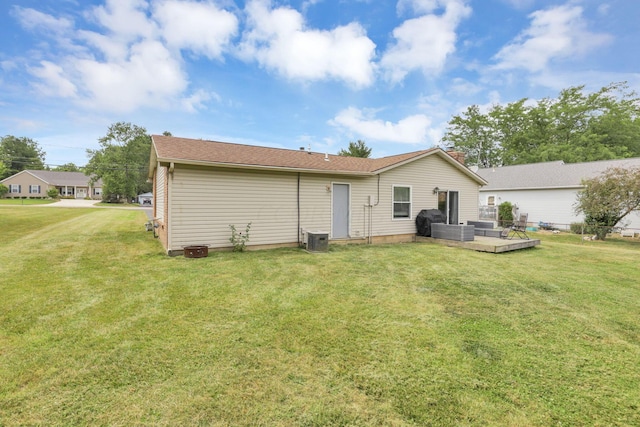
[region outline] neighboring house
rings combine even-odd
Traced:
[[[144,193],[137,196],[138,202],[141,206],[152,206],[153,202],[153,193],[149,192],[148,193]]]
[[[327,232],[331,241],[362,242],[398,242],[413,241],[416,232],[415,219],[420,210],[439,208],[447,213],[448,221],[455,224],[478,219],[478,189],[485,181],[440,148],[436,148],[377,159],[346,157],[308,151],[280,149],[153,135],[148,177],[153,178],[154,214],[158,234],[168,254],[181,254],[185,246],[204,245],[214,248],[230,247],[231,224],[241,231],[251,222],[249,246],[256,248],[300,245],[308,232]]]
[[[497,206],[506,201],[516,205],[521,213],[527,213],[529,224],[536,225],[541,222],[553,224],[557,228],[568,229],[571,223],[583,221],[583,216],[575,215],[574,208],[577,198],[577,193],[583,188],[582,180],[595,177],[610,168],[640,167],[640,158],[625,159],[567,164],[559,161],[481,169],[477,170],[478,174],[489,183],[480,190],[480,205],[481,219],[495,218]],[[640,230],[640,214],[634,211],[618,225]]]
[[[49,189],[56,188],[61,196],[73,197],[83,199],[88,197],[94,199],[102,199],[102,183],[99,179],[93,186],[89,185],[89,177],[80,172],[66,172],[39,170],[24,170],[1,181],[9,190],[4,198],[46,198]]]

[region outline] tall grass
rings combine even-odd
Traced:
[[[0,223],[11,224],[10,233],[0,235],[0,424],[213,425],[640,425],[640,347],[638,247],[613,241],[577,244],[561,235],[540,235],[541,247],[498,255],[428,244],[332,247],[329,253],[312,255],[295,249],[234,253],[214,253],[203,259],[167,258],[151,233],[144,232],[144,213],[124,210],[0,207]]]

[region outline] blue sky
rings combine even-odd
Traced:
[[[0,15],[0,134],[31,137],[45,150],[47,164],[87,164],[86,148],[95,149],[111,123],[126,121],[145,127],[150,134],[169,131],[176,136],[297,149],[310,146],[313,151],[333,153],[362,138],[378,157],[437,146],[449,120],[474,103],[486,107],[528,98],[556,97],[561,89],[583,84],[590,92],[614,82],[627,81],[632,89],[640,92],[639,0],[405,0],[391,1],[369,0],[247,0],[3,0]]]

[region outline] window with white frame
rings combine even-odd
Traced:
[[[393,185],[393,219],[411,219],[411,187],[409,186]]]
[[[29,189],[29,193],[32,194],[40,194],[40,185],[30,185]]]
[[[21,186],[18,184],[10,184],[9,188],[10,192],[16,194],[21,192]]]

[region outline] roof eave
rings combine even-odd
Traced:
[[[148,171],[148,179],[153,179],[154,174],[158,160],[157,149],[152,139],[150,158],[149,160]]]
[[[364,176],[373,176],[377,173],[360,171],[336,170],[330,170],[307,168],[300,168],[276,166],[258,165],[220,162],[202,161],[168,158],[158,158],[157,162],[170,164],[170,163],[194,166],[199,166],[242,169],[253,170],[282,171],[280,172],[308,173],[330,175],[341,175]]]
[[[582,185],[565,185],[563,186],[556,186],[534,187],[511,187],[489,188],[485,188],[480,191],[512,191],[535,190],[545,190],[568,189],[579,189],[585,187]]]

